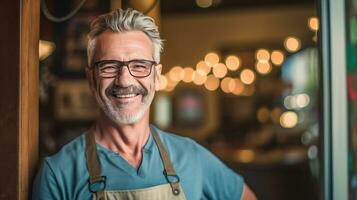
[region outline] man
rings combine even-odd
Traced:
[[[45,159],[35,181],[33,198],[46,200],[53,199],[67,200],[72,199],[108,199],[167,200],[174,199],[181,200],[185,199],[190,200],[209,199],[220,200],[243,199],[255,199],[254,195],[244,183],[242,178],[227,167],[208,151],[190,139],[167,133],[149,125],[149,107],[153,99],[155,91],[159,89],[159,79],[162,67],[159,63],[162,44],[157,28],[152,19],[135,10],[129,9],[115,11],[98,17],[92,24],[88,44],[88,60],[89,66],[86,70],[86,75],[91,89],[101,109],[99,116],[94,125],[90,130],[63,147],[58,153]]]

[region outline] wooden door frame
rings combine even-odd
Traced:
[[[38,161],[38,103],[39,63],[38,59],[39,25],[40,8],[39,0],[3,0],[0,4],[0,27],[2,27],[0,34],[0,68],[2,73],[0,73],[0,87],[2,94],[0,101],[0,156],[1,160],[0,165],[0,199],[18,199],[22,200],[29,199],[33,179]]]

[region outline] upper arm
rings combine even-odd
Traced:
[[[58,200],[62,199],[61,194],[57,180],[54,172],[47,160],[45,159],[43,162],[41,167],[36,176],[33,187],[32,200]]]
[[[226,166],[226,165],[210,152],[199,145],[198,152],[202,170],[203,183],[203,192],[206,198],[211,199],[240,199],[242,195],[244,187],[244,181],[242,177]]]

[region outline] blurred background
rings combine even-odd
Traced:
[[[85,79],[84,70],[87,65],[86,48],[90,20],[96,16],[114,9],[131,7],[148,14],[158,22],[161,36],[164,40],[164,51],[161,58],[163,67],[160,88],[152,104],[151,122],[165,131],[192,138],[210,150],[234,170],[241,174],[259,199],[269,200],[292,199],[321,199],[322,194],[321,151],[321,143],[322,133],[320,123],[322,119],[321,104],[321,68],[319,64],[319,33],[318,2],[314,0],[164,0],[114,0],[110,1],[88,0],[43,1],[41,3],[40,40],[40,154],[42,158],[59,150],[62,146],[88,129],[93,122],[98,111],[95,101],[91,95]],[[346,11],[349,34],[348,40],[349,76],[350,111],[351,149],[357,148],[353,141],[357,141],[356,104],[357,95],[354,88],[357,88],[356,61],[356,1],[351,0]],[[353,175],[355,164],[353,150],[350,157],[351,179],[351,187],[357,187],[357,180]],[[65,16],[63,19],[55,16]]]

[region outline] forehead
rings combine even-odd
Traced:
[[[140,31],[134,31],[120,32],[120,33],[107,30],[98,36],[96,43],[96,47],[95,49],[94,56],[95,60],[102,59],[100,60],[107,59],[126,60],[135,59],[139,59],[143,58],[148,59],[152,59],[152,53],[153,51],[152,42],[146,34]]]

